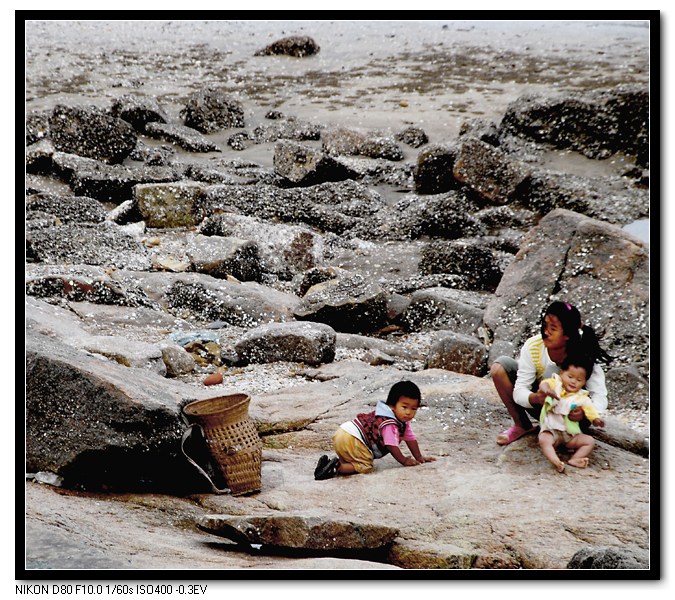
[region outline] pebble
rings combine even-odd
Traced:
[[[203,380],[203,384],[207,386],[219,384],[223,382],[223,377],[222,373],[214,373],[209,375]]]

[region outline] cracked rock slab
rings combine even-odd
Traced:
[[[226,515],[206,515],[198,521],[199,528],[203,530],[239,543],[266,545],[280,547],[309,549],[314,550],[377,549],[392,543],[399,533],[398,529],[377,525],[347,521],[333,521],[315,517],[280,515],[266,516],[233,517]]]

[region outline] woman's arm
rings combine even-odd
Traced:
[[[602,413],[606,411],[608,403],[604,372],[600,365],[596,364],[593,369],[591,376],[587,381],[585,387],[589,393],[592,404],[599,413]]]
[[[532,387],[536,380],[536,368],[530,350],[530,344],[529,340],[523,345],[518,362],[518,370],[513,393],[514,401],[519,405],[526,408],[532,408],[532,400],[536,404],[543,404],[546,396],[542,393],[532,393]]]

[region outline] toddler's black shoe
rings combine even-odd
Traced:
[[[329,460],[327,455],[322,455],[319,459],[315,469],[314,473],[315,479],[317,475],[327,464],[328,464]]]
[[[334,477],[337,473],[337,467],[340,460],[336,457],[330,460],[326,458],[327,462],[322,462],[323,456],[319,459],[319,463],[315,471],[315,480],[323,480],[328,479]]]

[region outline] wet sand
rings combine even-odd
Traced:
[[[58,103],[86,103],[108,106],[113,98],[126,94],[156,96],[175,117],[188,94],[208,84],[222,87],[240,99],[246,107],[246,127],[256,127],[271,108],[319,124],[333,124],[395,132],[413,124],[424,128],[432,143],[454,140],[463,121],[476,117],[500,121],[508,104],[525,93],[550,93],[609,88],[621,83],[648,82],[649,54],[648,22],[460,21],[138,21],[100,22],[36,21],[26,23],[26,109],[50,108]],[[257,50],[285,35],[309,35],[321,48],[318,54],[300,59],[283,56],[253,56]],[[271,166],[272,150],[256,148],[234,154]],[[414,158],[416,151],[408,149],[406,159]]]

